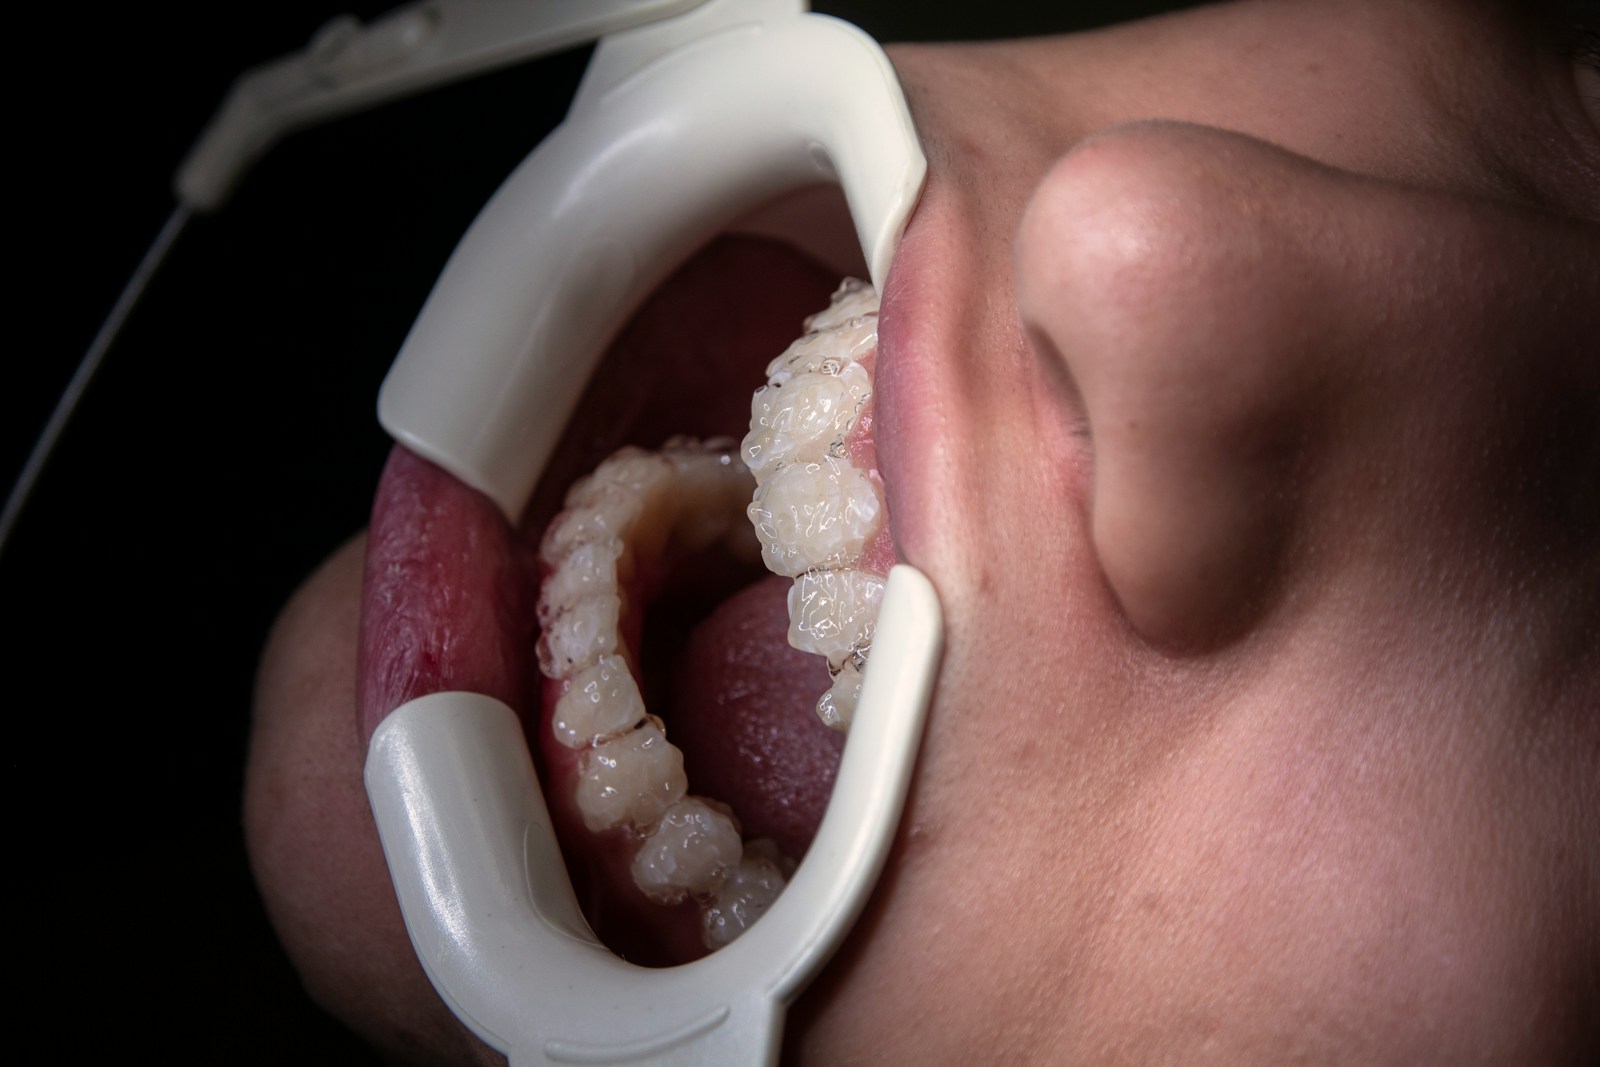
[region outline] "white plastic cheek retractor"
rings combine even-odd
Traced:
[[[794,2],[715,0],[680,18],[603,39],[568,120],[513,174],[473,225],[444,271],[383,387],[379,417],[395,438],[491,497],[515,522],[613,330],[666,274],[721,225],[784,192],[833,179],[842,184],[874,281],[882,286],[896,242],[919,193],[925,166],[897,81],[880,48],[852,26],[803,12]],[[667,969],[643,969],[612,956],[591,933],[576,902],[516,714],[493,697],[460,692],[429,695],[394,710],[372,737],[366,767],[367,788],[411,939],[432,982],[458,1017],[515,1065],[558,1063],[771,1063],[777,1058],[785,1009],[832,954],[858,915],[882,867],[903,809],[941,650],[942,616],[932,586],[920,572],[901,564],[888,578],[861,697],[825,817],[804,860],[771,910],[732,944],[698,962]]]

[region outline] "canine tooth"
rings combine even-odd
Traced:
[[[743,440],[741,454],[758,482],[763,481],[778,465],[799,461],[821,461],[829,455],[829,446],[847,434],[871,391],[871,379],[865,368],[856,362],[843,366],[838,374],[800,373],[781,385],[772,385],[757,391],[752,398],[751,432]]]
[[[811,569],[855,561],[876,529],[881,505],[875,487],[863,472],[845,462],[831,459],[818,463],[799,463],[779,468],[756,492],[747,512],[762,545],[764,561],[772,572],[795,578]]]
[[[684,797],[687,786],[681,752],[667,741],[660,727],[652,720],[640,728],[582,752],[579,762],[579,778],[575,799],[586,826],[592,833],[626,825],[643,830],[654,825],[672,806]]]
[[[716,889],[728,870],[740,864],[742,845],[738,828],[729,814],[702,798],[690,796],[669,808],[635,855],[632,865],[633,878],[639,889],[656,902],[668,904],[680,901],[688,894],[705,895]]]
[[[787,641],[796,649],[825,656],[833,667],[840,667],[851,654],[869,646],[876,622],[884,588],[884,579],[870,572],[850,568],[846,569],[811,571],[796,578],[788,593],[790,624]]]
[[[746,853],[737,866],[729,871],[718,888],[714,899],[702,913],[703,941],[707,948],[715,950],[735,940],[770,908],[786,886],[786,878],[777,861],[764,855],[753,855],[754,847],[747,847]]]
[[[861,661],[855,657],[850,657],[834,677],[831,687],[816,703],[816,713],[823,723],[833,729],[843,732],[849,730],[859,699],[862,684]]]
[[[616,592],[588,596],[561,611],[544,629],[538,641],[537,653],[541,671],[547,678],[566,678],[594,663],[602,656],[617,652],[622,599]]]
[[[804,328],[807,332],[817,332],[862,316],[875,315],[879,310],[879,298],[874,288],[866,281],[854,278],[846,278],[834,292],[828,308],[805,319]]]
[[[563,745],[574,748],[620,736],[644,721],[646,713],[637,685],[625,661],[619,656],[609,654],[571,678],[553,713],[552,732]]]

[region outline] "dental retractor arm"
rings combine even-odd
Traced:
[[[366,770],[368,790],[407,925],[426,972],[457,1015],[486,1042],[509,1055],[513,1065],[593,1063],[756,1064],[777,1062],[784,1010],[834,951],[866,902],[894,838],[917,752],[942,639],[938,602],[926,578],[908,566],[891,570],[858,713],[842,758],[832,799],[808,855],[772,908],[739,939],[707,958],[678,968],[647,969],[618,960],[592,936],[578,908],[515,713],[499,701],[478,694],[444,693],[415,700],[388,716],[372,739]]]
[[[882,284],[896,243],[921,187],[925,164],[894,74],[876,43],[843,22],[796,13],[794,0],[713,0],[680,23],[649,26],[602,43],[567,123],[535,151],[487,206],[452,257],[382,389],[379,418],[396,439],[488,495],[515,522],[611,334],[657,282],[721,225],[785,191],[825,181],[842,183],[875,283]],[[932,586],[918,571],[899,565],[889,575],[859,704],[827,812],[807,856],[770,910],[735,942],[697,963],[656,971],[619,961],[593,938],[577,906],[515,713],[480,693],[434,693],[395,710],[372,736],[366,785],[412,941],[435,987],[469,1027],[518,1065],[557,1063],[771,1063],[777,1058],[785,1009],[833,952],[867,900],[893,840],[915,761],[942,642],[942,618]]]
[[[882,284],[895,243],[919,191],[926,166],[893,72],[880,48],[859,30],[832,19],[809,15],[772,22],[735,24],[683,46],[602,91],[586,83],[579,113],[548,137],[492,199],[450,259],[383,386],[379,419],[395,439],[490,497],[513,519],[520,513],[605,345],[630,311],[688,254],[723,224],[785,192],[825,182],[842,183],[875,283]]]

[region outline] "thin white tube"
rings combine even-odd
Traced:
[[[192,215],[189,206],[181,204],[175,208],[130,278],[87,350],[57,403],[50,418],[40,434],[0,513],[0,556],[4,551],[17,521],[70,419],[129,315]]]

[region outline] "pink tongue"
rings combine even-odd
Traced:
[[[844,737],[822,725],[812,709],[830,681],[822,658],[794,650],[786,643],[788,579],[769,575],[734,595],[693,631],[674,675],[670,711],[666,718],[668,737],[683,750],[691,791],[729,803],[741,821],[745,838],[772,837],[786,854],[799,859],[809,844],[829,800]]]

